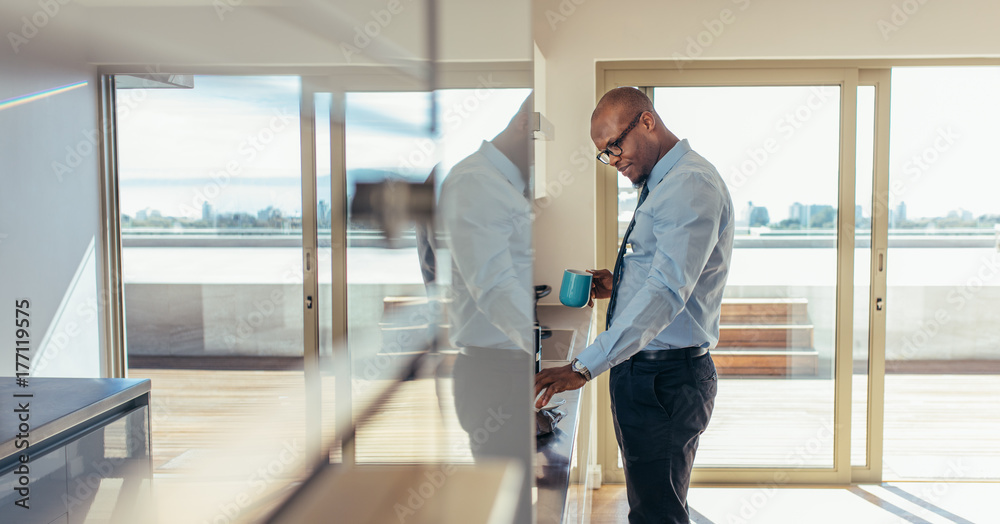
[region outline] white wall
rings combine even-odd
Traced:
[[[536,222],[536,282],[558,286],[563,268],[595,267],[595,148],[589,138],[589,117],[596,100],[595,62],[604,60],[667,59],[694,56],[698,59],[864,58],[895,57],[1000,56],[1000,32],[996,31],[996,22],[1000,17],[1000,3],[988,0],[852,0],[833,2],[790,0],[717,0],[702,2],[621,0],[613,2],[589,0],[535,0],[533,16],[535,41],[546,59],[547,115],[556,127],[556,140],[549,143],[547,167],[549,188],[561,174],[567,182],[559,183],[560,195],[546,202]],[[708,45],[691,46],[707,28],[715,28],[718,35],[701,36]],[[728,9],[727,23],[715,23],[724,9]],[[552,294],[547,302],[556,302]]]
[[[14,374],[14,298],[30,299],[30,333],[33,376],[66,376],[95,377],[100,375],[100,326],[97,308],[100,218],[98,174],[99,155],[91,140],[98,127],[96,69],[74,59],[75,49],[61,45],[55,19],[15,51],[6,37],[0,47],[0,101],[79,82],[89,82],[86,86],[21,105],[0,107],[0,255],[0,336],[4,350],[0,358],[0,376]],[[53,167],[54,161],[66,165],[69,171],[57,173]]]
[[[134,0],[88,0],[87,33],[91,42],[90,61],[102,64],[140,64],[154,67],[158,64],[320,66],[372,63],[402,57],[427,58],[428,34],[426,3],[422,0],[352,0],[348,2],[193,0],[179,6],[134,8]],[[447,0],[438,2],[439,20],[439,59],[447,61],[531,61],[530,3],[526,0],[493,2],[484,0]]]

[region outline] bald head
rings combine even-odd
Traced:
[[[632,87],[620,87],[608,91],[600,100],[592,115],[591,122],[591,138],[599,151],[607,149],[609,156],[609,163],[635,185],[641,184],[648,176],[656,162],[666,154],[678,140],[666,127],[656,112],[650,99],[641,91]]]
[[[629,119],[642,112],[647,111],[653,112],[654,108],[651,100],[641,91],[632,87],[618,87],[607,92],[600,100],[592,115],[592,122],[597,119],[599,115],[607,111],[611,111],[620,115],[624,118]]]

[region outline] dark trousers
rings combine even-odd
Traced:
[[[616,435],[623,459],[629,507],[629,524],[674,523],[690,523],[686,501],[691,472],[699,440],[710,420],[717,391],[717,375],[711,356],[707,354],[696,358],[653,362],[628,360],[610,370],[610,386],[611,404]]]

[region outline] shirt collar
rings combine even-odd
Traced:
[[[646,186],[650,191],[658,184],[680,159],[682,156],[691,151],[689,144],[687,139],[683,139],[672,147],[654,166],[646,182]]]
[[[526,187],[526,183],[521,172],[514,163],[502,153],[489,141],[483,141],[479,151],[491,163],[501,172],[518,192],[523,194]]]

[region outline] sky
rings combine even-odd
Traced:
[[[122,212],[131,215],[146,207],[173,216],[200,216],[202,203],[208,201],[216,212],[253,211],[272,205],[293,216],[301,212],[299,105],[299,80],[293,76],[249,77],[197,76],[194,89],[118,90]],[[757,86],[753,87],[684,87],[656,88],[654,103],[669,128],[717,166],[729,186],[738,210],[750,203],[768,208],[772,222],[786,218],[792,203],[836,205],[839,134],[839,86]],[[961,207],[977,215],[999,213],[1000,178],[991,156],[1000,107],[993,97],[1000,91],[1000,67],[893,68],[890,148],[891,208],[905,201],[909,218],[942,216]],[[350,93],[347,97],[347,169],[391,170],[414,180],[422,179],[437,161],[446,169],[501,131],[528,92],[524,88],[439,91],[440,141],[429,141],[429,95],[421,93]],[[873,89],[862,87],[859,93],[858,202],[869,216],[872,155]],[[317,131],[319,192],[329,191],[329,121],[321,116]],[[319,98],[320,114],[325,116],[330,97]]]
[[[289,216],[301,214],[299,99],[300,86],[297,77],[242,77],[196,76],[194,89],[118,90],[119,157],[122,213],[134,216],[141,209],[156,209],[166,216],[201,217],[202,204],[207,201],[216,212],[255,212],[271,204]],[[446,169],[477,149],[483,139],[491,139],[504,127],[530,91],[525,89],[440,90],[439,95],[440,141],[430,140],[430,97],[425,93],[348,93],[346,108],[346,163],[349,171],[363,169],[390,171],[421,182],[438,161]],[[318,96],[316,141],[318,192],[329,194],[329,108],[332,97],[328,94]]]
[[[839,86],[765,87],[684,87],[656,88],[653,102],[668,127],[681,137],[689,139],[693,148],[714,163],[726,180],[738,209],[744,209],[747,203],[768,207],[772,221],[784,219],[791,203],[836,205],[839,134]],[[890,147],[890,209],[905,201],[908,218],[943,216],[961,207],[976,215],[1000,213],[996,196],[1000,191],[1000,175],[991,154],[1000,116],[1000,105],[994,97],[1000,92],[1000,67],[893,68],[892,72]],[[858,174],[858,199],[867,217],[870,213],[874,94],[871,87],[859,91]]]

